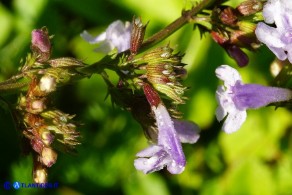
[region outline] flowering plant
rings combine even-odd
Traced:
[[[78,43],[74,46],[74,42],[65,46],[75,48],[70,52],[61,53],[56,57],[55,48],[64,48],[62,41],[51,26],[39,28],[30,27],[30,51],[21,62],[19,68],[9,75],[3,73],[0,84],[0,98],[3,110],[9,112],[21,139],[23,153],[31,156],[32,178],[35,183],[46,183],[54,173],[59,161],[62,165],[63,153],[77,154],[67,158],[80,160],[80,167],[95,177],[91,181],[102,181],[107,179],[102,173],[114,167],[115,179],[119,173],[126,172],[138,174],[142,172],[144,178],[160,173],[163,177],[182,178],[193,189],[192,181],[196,178],[194,172],[200,172],[216,174],[228,175],[235,163],[241,161],[239,157],[235,160],[235,152],[241,152],[240,146],[248,136],[243,136],[249,124],[254,122],[253,131],[259,133],[261,128],[258,121],[252,121],[246,112],[260,112],[266,107],[277,108],[266,111],[277,118],[278,113],[285,112],[286,126],[276,133],[278,138],[289,133],[291,125],[291,110],[292,92],[291,88],[292,56],[292,15],[291,2],[280,0],[259,0],[225,1],[201,0],[195,3],[187,2],[180,16],[164,28],[153,34],[154,21],[145,22],[143,14],[138,17],[134,16],[131,22],[119,19],[93,30],[94,25],[88,24],[81,27],[76,26],[74,36]],[[274,153],[262,154],[262,161],[274,161],[283,150]],[[209,52],[200,49],[200,44],[205,42],[212,45]],[[232,194],[240,192],[227,187],[222,193]],[[262,73],[268,74],[269,66],[272,74],[263,78],[270,84],[263,84]],[[139,142],[141,133],[134,129],[142,128],[146,138]],[[230,147],[228,140],[237,136],[241,137],[230,145],[235,147]],[[204,89],[199,86],[207,86],[207,95],[200,99],[200,94],[204,94]],[[184,31],[175,42],[176,31],[180,29]],[[248,75],[246,71],[255,71],[256,78]],[[88,155],[87,164],[81,160],[83,155]],[[189,42],[190,50],[183,46],[185,42]],[[272,141],[267,141],[270,145],[266,143],[268,148],[274,146]],[[130,168],[123,170],[116,165],[123,168],[126,163]],[[192,25],[196,31],[184,28]],[[273,127],[277,127],[283,122],[277,121]],[[269,135],[260,137],[264,140],[269,140]],[[75,178],[83,178],[82,171]],[[124,144],[129,145],[126,150],[122,149]],[[250,109],[262,109],[259,111],[247,111]],[[196,66],[203,64],[202,71]],[[198,56],[204,56],[204,60],[200,61]],[[196,56],[192,62],[189,56]],[[217,82],[223,81],[219,85],[216,91]],[[200,33],[201,39],[195,38]],[[108,109],[108,104],[115,107]],[[125,157],[117,157],[123,153]],[[107,162],[99,164],[99,160]],[[274,122],[267,121],[271,126]],[[95,154],[104,155],[100,158]],[[279,193],[286,192],[284,188]],[[137,123],[141,126],[130,125]],[[214,189],[221,188],[215,185]],[[196,39],[194,44],[191,39]]]

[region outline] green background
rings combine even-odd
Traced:
[[[257,53],[248,53],[251,62],[244,68],[238,68],[235,62],[207,35],[201,39],[198,30],[193,30],[192,25],[187,25],[159,45],[169,44],[186,54],[182,61],[187,64],[188,76],[183,83],[191,88],[186,94],[189,99],[186,105],[180,106],[185,118],[195,122],[202,128],[201,137],[196,144],[183,146],[187,161],[185,171],[179,175],[171,175],[165,170],[147,175],[134,169],[133,163],[136,153],[147,146],[147,141],[140,126],[127,112],[112,106],[110,101],[105,99],[107,88],[100,76],[96,75],[88,79],[60,88],[54,96],[56,107],[70,114],[77,114],[75,120],[83,122],[79,129],[82,136],[82,145],[78,146],[76,155],[59,153],[57,163],[49,169],[49,182],[59,182],[58,189],[24,189],[5,191],[2,184],[6,181],[32,183],[32,157],[22,155],[20,145],[20,134],[16,129],[9,112],[1,102],[0,119],[0,193],[27,194],[100,194],[157,195],[180,194],[191,195],[198,194],[207,195],[228,194],[232,195],[265,194],[292,194],[292,115],[287,109],[270,107],[248,111],[248,117],[241,129],[235,133],[228,135],[221,131],[221,124],[217,122],[214,114],[217,104],[215,100],[215,90],[220,83],[214,73],[217,66],[227,64],[237,68],[242,75],[244,82],[268,85],[273,79],[269,71],[270,65],[275,56],[263,46]],[[0,81],[7,79],[17,72],[21,59],[29,52],[30,34],[33,29],[47,26],[50,33],[55,35],[53,39],[53,57],[74,56],[89,64],[98,61],[103,55],[92,51],[97,45],[89,45],[78,35],[85,29],[96,36],[115,20],[131,21],[133,15],[140,16],[144,22],[149,21],[146,38],[179,17],[183,8],[191,5],[181,0],[109,0],[7,0],[0,2]],[[16,102],[16,95],[3,96],[12,103]],[[241,1],[231,1],[232,6]]]

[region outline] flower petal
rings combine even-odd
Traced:
[[[234,112],[230,112],[227,117],[225,121],[224,122],[222,129],[227,133],[232,133],[238,130],[242,125],[246,119],[247,115],[246,111],[244,110],[245,111],[234,110]]]
[[[218,121],[220,121],[224,119],[224,118],[227,114],[227,112],[224,106],[225,103],[223,103],[229,100],[225,100],[229,97],[225,97],[226,95],[225,96],[225,91],[223,86],[219,86],[217,89],[216,94],[216,99],[219,105],[218,106],[216,110],[216,117]]]
[[[241,81],[241,77],[237,70],[227,65],[221,65],[215,70],[216,76],[220,79],[224,81],[226,87],[227,86],[233,86],[237,81]]]
[[[173,123],[167,110],[164,105],[160,104],[157,107],[157,109],[154,105],[152,108],[156,119],[159,132],[158,133],[158,145],[159,145],[163,146],[173,160],[177,165],[178,166],[185,166],[185,158],[179,138],[175,129]]]
[[[280,48],[285,46],[285,45],[281,40],[281,34],[278,30],[277,28],[271,27],[265,24],[265,23],[259,22],[261,23],[258,23],[256,28],[255,33],[257,37],[259,40],[260,41],[265,44],[269,47],[275,47]]]
[[[88,31],[83,31],[80,35],[82,38],[91,44],[94,44],[99,43],[103,41],[105,41],[106,37],[106,33],[105,32],[95,37],[94,37],[87,32]]]
[[[127,22],[125,25],[119,20],[118,20],[109,25],[109,26],[106,31],[106,39],[110,42],[111,42],[113,46],[117,48],[119,53],[124,51],[130,48],[131,29],[131,27],[130,23]]]
[[[199,133],[200,130],[198,126],[194,123],[190,121],[184,121],[173,119],[175,130],[177,131],[180,141],[180,142],[185,143],[189,143],[191,144],[196,143],[200,136]]]
[[[167,165],[171,163],[172,160],[170,158],[167,152],[160,146],[153,145],[142,151],[137,154],[137,155],[139,158],[134,161],[134,165],[137,170],[140,170],[144,172],[145,174],[161,170],[162,169]]]

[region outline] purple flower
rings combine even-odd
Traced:
[[[190,122],[180,121],[176,120],[172,120],[167,110],[164,105],[161,103],[157,106],[152,106],[153,111],[156,119],[158,130],[158,141],[157,145],[153,145],[139,152],[137,155],[138,158],[135,160],[134,165],[138,170],[142,170],[145,174],[157,171],[162,169],[166,166],[168,171],[173,174],[179,174],[184,171],[185,166],[186,162],[184,154],[182,149],[181,142],[188,143],[194,143],[199,139],[198,131],[198,127],[194,124]]]
[[[281,88],[275,87],[270,87],[254,84],[242,84],[241,77],[237,71],[233,68],[226,65],[222,65],[216,69],[216,76],[220,79],[224,81],[224,86],[219,86],[216,92],[216,98],[219,104],[219,105],[216,111],[216,116],[218,121],[222,121],[226,117],[226,119],[223,125],[222,129],[227,133],[231,133],[237,131],[241,126],[246,119],[247,114],[245,110],[252,108],[259,108],[267,105],[271,103],[285,101],[292,99],[292,91],[288,89]]]
[[[292,1],[288,0],[268,0],[263,9],[263,15],[266,23],[271,24],[275,24],[275,27],[270,26],[262,22],[258,23],[257,27],[255,31],[257,37],[262,43],[266,44],[269,49],[281,60],[285,60],[288,56],[288,60],[292,63]]]
[[[106,30],[106,31],[99,35],[95,37],[91,35],[86,31],[80,34],[83,39],[84,39],[91,44],[101,43],[101,45],[95,50],[100,52],[107,53],[114,49],[115,47],[118,51],[118,53],[122,52],[129,49],[130,48],[131,30],[131,24],[127,21],[124,25],[121,20],[117,20],[110,24]]]

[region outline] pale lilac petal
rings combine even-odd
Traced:
[[[194,123],[190,121],[184,121],[173,119],[175,129],[178,134],[180,141],[180,142],[184,143],[188,143],[192,144],[197,142],[200,136],[199,133],[200,130],[198,126]]]
[[[218,86],[216,93],[216,99],[219,105],[218,106],[216,110],[216,117],[218,121],[220,121],[224,119],[224,118],[227,114],[227,110],[225,109],[226,107],[224,105],[229,102],[231,101],[231,98],[230,98],[229,97],[228,94],[226,96],[225,89],[223,86]],[[228,99],[230,99],[229,101]]]
[[[253,109],[262,107],[274,102],[278,102],[290,100],[292,97],[292,91],[288,89],[283,88],[275,87],[264,86],[256,84],[245,84],[237,83],[233,88],[234,93],[233,100],[237,108],[242,110],[244,109],[248,109],[253,108]]]
[[[223,131],[225,131],[227,133],[232,133],[238,130],[242,125],[245,121],[247,116],[247,114],[245,110],[244,111],[234,110],[234,112],[229,112],[229,113],[222,127]]]
[[[137,170],[141,170],[142,171],[146,174],[153,172],[158,171],[162,169],[166,166],[170,164],[172,160],[169,156],[167,152],[162,148],[164,147],[153,145],[155,146],[150,146],[150,147],[142,151],[137,154],[138,158],[134,161],[134,165]]]
[[[292,63],[291,55],[291,49],[289,49],[292,45],[292,1],[282,0],[268,0],[263,8],[263,15],[265,22],[269,24],[273,24],[273,26],[269,26],[263,23],[258,23],[255,33],[257,37],[262,43],[266,44],[269,49],[281,60],[285,60],[288,56],[288,60]]]
[[[175,129],[171,118],[165,106],[161,104],[160,104],[156,107],[158,108],[153,108],[153,111],[156,119],[159,132],[158,135],[158,145],[159,145],[163,146],[165,150],[169,153],[170,156],[173,160],[172,166],[184,167],[185,165],[185,158],[179,138]]]
[[[162,148],[161,146],[153,145],[141,151],[136,154],[137,157],[150,157],[154,155],[163,149]]]
[[[221,65],[215,70],[216,76],[220,79],[224,81],[225,85],[226,86],[230,86],[234,85],[237,81],[241,81],[241,77],[237,70],[227,65]]]
[[[225,88],[223,86],[219,86],[216,92],[216,99],[219,105],[216,111],[216,117],[218,121],[219,121],[223,120],[226,115],[230,112],[233,112],[235,108],[236,109],[233,99],[233,93],[231,89],[231,87]]]
[[[265,22],[271,24],[275,22],[275,16],[276,18],[278,14],[277,12],[281,11],[281,7],[282,7],[279,1],[277,0],[272,0],[268,1],[264,6],[263,9],[263,14]]]
[[[281,33],[279,33],[278,29],[269,26],[264,23],[260,22],[261,23],[258,23],[256,28],[255,33],[258,39],[258,40],[267,45],[270,47],[275,47],[279,48],[280,47],[284,47],[285,45],[281,40]]]
[[[82,38],[91,44],[94,44],[99,43],[106,40],[106,34],[105,32],[101,34],[98,36],[94,37],[87,32],[88,31],[83,31],[80,35]]]
[[[270,50],[274,53],[279,60],[285,60],[287,57],[287,55],[284,49],[282,48],[271,47],[267,45]]]
[[[118,50],[118,53],[122,52],[130,48],[131,28],[131,24],[128,22],[124,23],[119,20],[117,20],[110,24],[106,30],[106,31],[95,37],[91,35],[86,31],[82,32],[80,36],[91,44],[101,43],[100,47],[95,50],[101,52],[105,53],[109,53],[111,51],[115,48]]]
[[[106,32],[107,40],[112,43],[113,46],[117,48],[119,52],[122,52],[130,48],[131,29],[131,27],[130,23],[123,24],[120,20],[114,22],[107,28]]]

